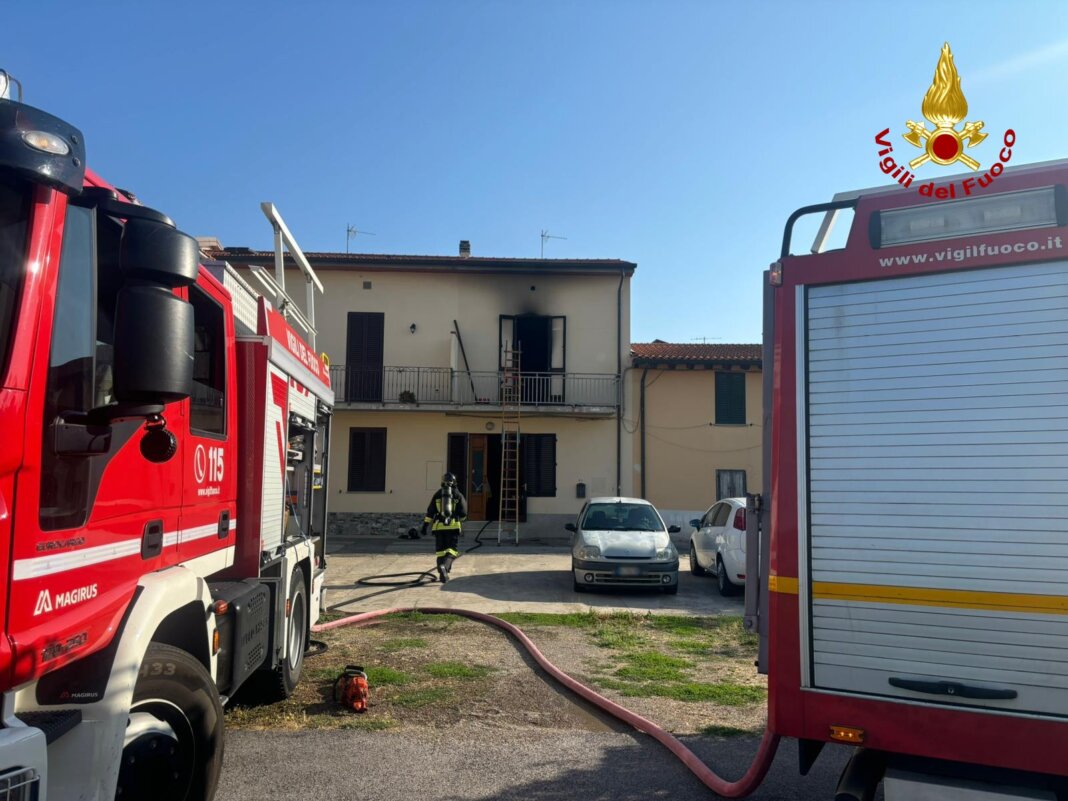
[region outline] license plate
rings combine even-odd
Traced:
[[[621,567],[617,567],[616,571],[616,575],[622,577],[632,577],[639,576],[641,572],[639,567],[623,566]]]

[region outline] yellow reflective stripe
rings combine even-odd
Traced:
[[[433,522],[433,519],[430,517],[424,517],[424,523],[428,524]]]
[[[459,556],[459,552],[457,550],[453,549],[449,548],[451,549],[446,549],[444,553],[452,556],[457,557]]]
[[[442,557],[446,556],[448,552],[444,550],[443,551],[439,551],[435,552],[435,556],[438,557]]]
[[[794,577],[771,575],[768,582],[770,592],[776,592],[795,595],[798,594],[798,579]]]
[[[946,589],[822,582],[813,582],[813,597],[822,600],[851,601],[987,610],[1068,615],[1068,596],[1059,596]]]

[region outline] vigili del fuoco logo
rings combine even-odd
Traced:
[[[906,142],[924,152],[909,161],[907,169],[893,158],[894,148],[890,138],[891,128],[886,128],[875,136],[875,142],[879,147],[880,169],[904,187],[910,188],[916,176],[914,172],[929,163],[944,166],[955,166],[958,162],[979,173],[982,166],[980,160],[965,153],[965,149],[975,148],[988,138],[988,134],[982,132],[984,121],[968,121],[958,130],[957,126],[968,117],[968,104],[961,88],[961,79],[957,71],[949,44],[944,43],[932,82],[923,99],[921,109],[924,118],[935,126],[932,130],[923,123],[907,120],[904,126],[908,129],[902,136]],[[997,160],[983,174],[936,187],[933,180],[919,186],[917,192],[926,198],[947,199],[967,196],[990,185],[1011,158],[1017,134],[1009,128],[1002,138],[1003,145]]]

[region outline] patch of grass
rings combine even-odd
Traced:
[[[636,684],[598,677],[597,684],[603,688],[618,691],[625,697],[664,697],[685,702],[710,702],[723,706],[743,706],[763,702],[766,697],[765,688],[725,682],[713,684],[697,682],[652,683]]]
[[[341,675],[343,669],[336,667],[309,667],[305,666],[302,673],[302,680],[319,681],[333,680],[337,678]]]
[[[685,639],[671,640],[670,643],[671,647],[680,652],[697,655],[707,655],[711,653],[715,646],[709,642],[704,640]]]
[[[389,700],[393,704],[404,708],[415,709],[420,708],[452,698],[452,693],[448,688],[433,687],[408,691]]]
[[[623,658],[627,664],[615,671],[616,676],[623,679],[633,681],[671,681],[684,682],[689,678],[683,671],[695,666],[692,661],[676,657],[672,657],[655,651],[643,651],[624,654]]]
[[[763,687],[745,685],[729,682],[714,683],[689,682],[684,683],[661,685],[646,685],[643,689],[647,690],[649,696],[670,698],[688,702],[710,702],[725,706],[743,706],[763,702],[766,697],[766,691]]]
[[[396,721],[391,718],[368,717],[364,714],[362,715],[355,715],[341,723],[338,728],[345,730],[370,731],[382,731],[396,726]]]
[[[667,615],[659,615],[649,614],[642,620],[648,625],[657,630],[682,636],[691,636],[704,633],[717,627],[716,621],[720,618]]]
[[[641,634],[640,625],[636,619],[631,616],[629,620],[613,619],[601,621],[594,630],[592,636],[595,643],[598,647],[619,650],[631,650],[647,644],[647,638]]]
[[[367,674],[370,687],[389,685],[402,685],[412,682],[412,677],[408,674],[392,668],[382,666],[380,667],[370,667],[365,670]]]
[[[494,615],[521,628],[526,627],[535,627],[558,626],[572,628],[585,629],[595,627],[598,623],[598,616],[591,612],[558,614],[548,613],[511,612]]]
[[[744,729],[726,725],[713,724],[702,728],[700,733],[705,736],[716,737],[729,738],[748,735],[750,732]]]
[[[340,619],[347,616],[347,613],[339,611],[328,611],[324,610],[320,612],[319,623],[325,623]]]
[[[424,613],[417,611],[399,612],[385,616],[382,620],[410,623],[420,623],[424,624],[437,623],[455,624],[456,623],[463,622],[467,619],[459,615],[449,613],[441,614]]]
[[[428,647],[428,643],[425,639],[419,638],[396,638],[398,639],[387,640],[382,643],[382,649],[388,651],[410,649],[424,648]]]
[[[425,669],[432,677],[442,679],[450,678],[471,679],[484,677],[490,673],[492,669],[488,667],[479,665],[469,665],[458,662],[441,662],[428,664]]]

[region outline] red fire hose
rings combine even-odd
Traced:
[[[672,735],[654,723],[604,697],[574,679],[551,663],[519,628],[495,616],[462,609],[425,607],[409,607],[380,610],[358,614],[315,626],[311,630],[320,632],[351,625],[364,625],[386,615],[398,613],[417,612],[428,614],[455,614],[486,623],[506,631],[522,644],[542,669],[572,692],[630,726],[653,737],[670,751],[706,786],[718,795],[728,798],[739,798],[749,795],[759,786],[771,765],[779,742],[779,735],[765,731],[754,761],[741,779],[733,782],[726,781],[711,770],[698,756]]]

